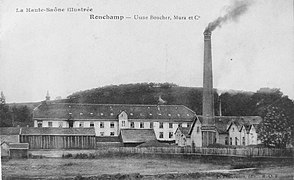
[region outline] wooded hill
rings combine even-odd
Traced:
[[[153,83],[140,83],[138,84],[134,84],[114,85],[82,91],[74,93],[68,97],[67,101],[73,103],[84,103],[107,104],[166,104],[171,105],[175,104],[180,105],[184,105],[195,111],[197,115],[202,115],[202,88],[186,87],[178,86],[174,84],[166,83],[161,84]],[[214,95],[215,111],[216,115],[219,115],[219,105],[221,100],[221,108],[223,116],[242,116],[259,115],[264,116],[264,111],[269,105],[284,104],[289,108],[294,108],[293,102],[278,89],[261,88],[257,93],[241,91],[232,91],[224,92],[220,95],[218,94],[216,89],[214,89]]]

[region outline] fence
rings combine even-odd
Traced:
[[[283,149],[269,148],[203,148],[195,147],[197,148],[185,147],[143,147],[139,148],[135,147],[110,147],[108,148],[100,148],[96,150],[96,154],[168,154],[197,155],[204,155],[225,156],[248,157],[294,157],[294,149],[292,148]]]

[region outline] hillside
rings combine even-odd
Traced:
[[[198,114],[202,114],[202,87],[184,87],[173,84],[166,83],[162,84],[148,83],[142,83],[138,84],[134,84],[114,85],[82,91],[74,93],[68,97],[68,102],[75,103],[84,103],[107,104],[157,104],[165,102],[165,104],[179,104],[184,105],[195,111]],[[221,97],[222,105],[222,115],[256,115],[256,112],[252,111],[252,107],[248,107],[248,102],[250,105],[250,98],[254,93],[250,92],[236,91],[232,91],[235,93],[228,93],[222,92],[221,96],[217,95],[217,90],[214,90],[215,102],[215,111],[216,115],[219,115],[219,100]]]

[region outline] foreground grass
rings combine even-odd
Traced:
[[[3,179],[87,179],[174,179],[211,179],[222,178],[226,179],[235,178],[249,178],[254,179],[266,177],[277,178],[284,177],[288,178],[293,176],[293,159],[260,159],[219,157],[211,156],[185,156],[155,155],[115,155],[91,158],[80,155],[77,157],[71,157],[55,159],[51,158],[18,160],[10,160],[2,163],[2,169]],[[243,169],[241,172],[237,169]]]

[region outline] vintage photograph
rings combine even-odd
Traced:
[[[294,0],[147,0],[143,1],[127,0],[116,1],[112,0],[1,0],[0,5],[0,110],[1,176],[2,180],[34,180],[38,179],[63,180],[102,180],[106,179],[135,180],[148,180],[171,179],[179,180],[202,179],[277,179],[290,180],[294,179],[294,26]]]

